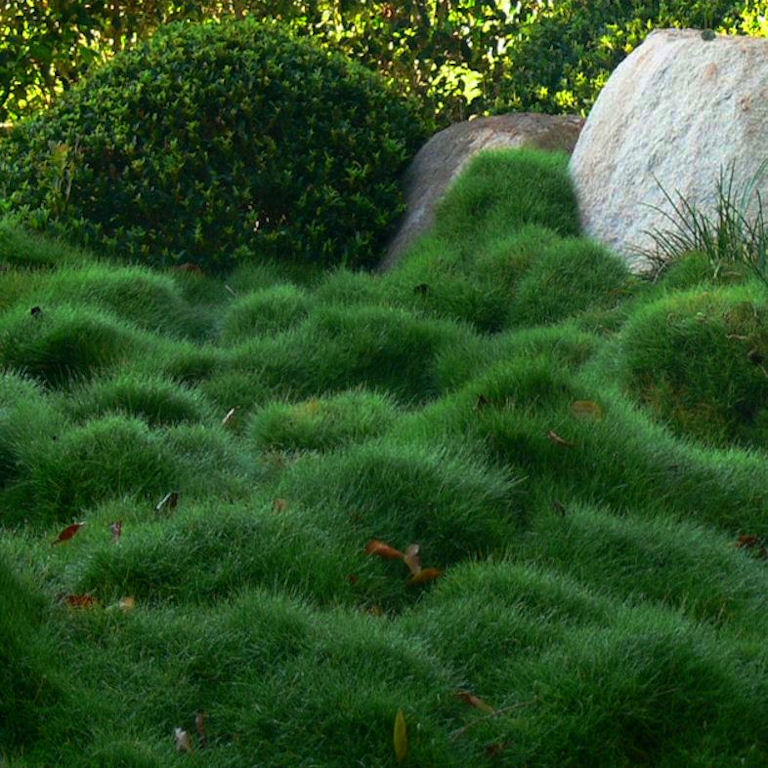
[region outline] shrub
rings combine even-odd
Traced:
[[[119,56],[73,90],[48,113],[19,125],[3,142],[3,159],[0,163],[0,192],[14,209],[29,209],[29,220],[62,226],[70,235],[106,246],[110,251],[156,265],[182,260],[220,269],[230,266],[236,257],[270,255],[281,259],[359,265],[374,263],[388,229],[402,210],[398,173],[424,136],[414,110],[372,73],[340,57],[293,37],[273,24],[243,20],[211,25],[170,25],[144,46]]]

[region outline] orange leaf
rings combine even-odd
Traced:
[[[563,438],[551,429],[547,434],[547,438],[552,442],[557,445],[565,447],[574,447],[576,444]]]
[[[603,409],[598,403],[588,400],[578,400],[571,403],[571,409],[572,413],[575,417],[580,419],[597,421],[603,419]]]
[[[454,697],[472,706],[485,712],[491,713],[495,711],[492,707],[468,690],[458,690],[453,693]]]
[[[370,555],[375,555],[387,559],[404,559],[404,554],[383,541],[377,540],[372,540],[366,545],[365,552]]]
[[[83,609],[96,607],[97,603],[96,599],[92,595],[86,594],[68,594],[63,598],[68,606],[74,608],[83,608]]]
[[[75,523],[67,527],[60,532],[57,539],[52,543],[54,545],[59,543],[70,539],[75,536],[81,527],[87,523],[82,522],[80,523]]]
[[[427,568],[421,570],[410,578],[407,582],[408,585],[413,585],[422,584],[433,580],[443,575],[442,571],[436,568]]]
[[[419,544],[411,544],[407,549],[403,557],[404,561],[410,570],[413,576],[416,576],[422,569],[421,558],[419,553],[420,549]]]

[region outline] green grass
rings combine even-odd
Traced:
[[[448,194],[434,226],[389,273],[286,271],[271,263],[243,265],[226,278],[112,263],[0,221],[0,464],[0,763],[11,768],[164,768],[175,765],[346,768],[352,765],[395,768],[394,717],[402,709],[410,746],[403,766],[570,768],[762,766],[768,762],[768,612],[768,518],[766,293],[760,279],[737,258],[715,273],[706,254],[688,253],[655,281],[632,277],[614,256],[580,235],[563,157],[503,151],[479,158]],[[402,551],[416,544],[428,579],[413,584],[408,563],[367,553],[373,539]],[[194,754],[175,752],[174,728],[190,732]],[[194,726],[199,711],[207,712],[205,746]],[[72,522],[86,522],[72,538],[53,544]],[[179,494],[176,506],[157,506],[171,491]]]

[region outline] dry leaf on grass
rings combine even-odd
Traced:
[[[480,698],[471,692],[463,689],[454,692],[454,697],[482,711],[490,713],[495,712],[494,708],[489,705]]]
[[[403,559],[405,554],[396,549],[385,542],[373,539],[366,545],[365,552],[370,555],[375,555],[387,559]]]
[[[68,540],[74,537],[78,532],[86,523],[84,521],[79,523],[75,523],[64,528],[59,534],[57,538],[52,544],[54,545]]]
[[[553,430],[550,430],[546,435],[549,440],[555,444],[564,447],[574,447],[575,443],[572,442],[565,439]]]
[[[398,709],[395,719],[394,725],[393,742],[396,759],[399,765],[404,761],[408,753],[408,744],[407,727],[404,715],[402,709]]]

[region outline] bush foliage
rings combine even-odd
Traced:
[[[504,0],[344,0],[147,0],[138,4],[132,0],[118,0],[108,3],[23,3],[0,21],[0,50],[4,41],[20,55],[6,58],[0,68],[0,121],[50,102],[60,88],[69,88],[78,78],[117,52],[154,33],[157,28],[172,20],[218,20],[227,16],[281,19],[300,33],[381,73],[401,91],[418,96],[426,116],[436,115],[441,126],[482,112],[518,110],[587,112],[612,69],[656,27],[707,27],[745,34],[768,34],[765,0],[634,0],[630,3],[613,0],[522,0],[513,4]]]
[[[117,57],[61,100],[49,113],[21,124],[4,143],[0,172],[0,193],[12,208],[27,211],[29,220],[59,226],[70,235],[126,257],[154,265],[191,261],[212,269],[230,267],[238,257],[253,256],[355,266],[371,264],[402,207],[398,173],[425,135],[412,107],[386,88],[376,75],[307,41],[298,40],[273,24],[260,24],[252,20],[211,25],[170,25],[145,46]]]

